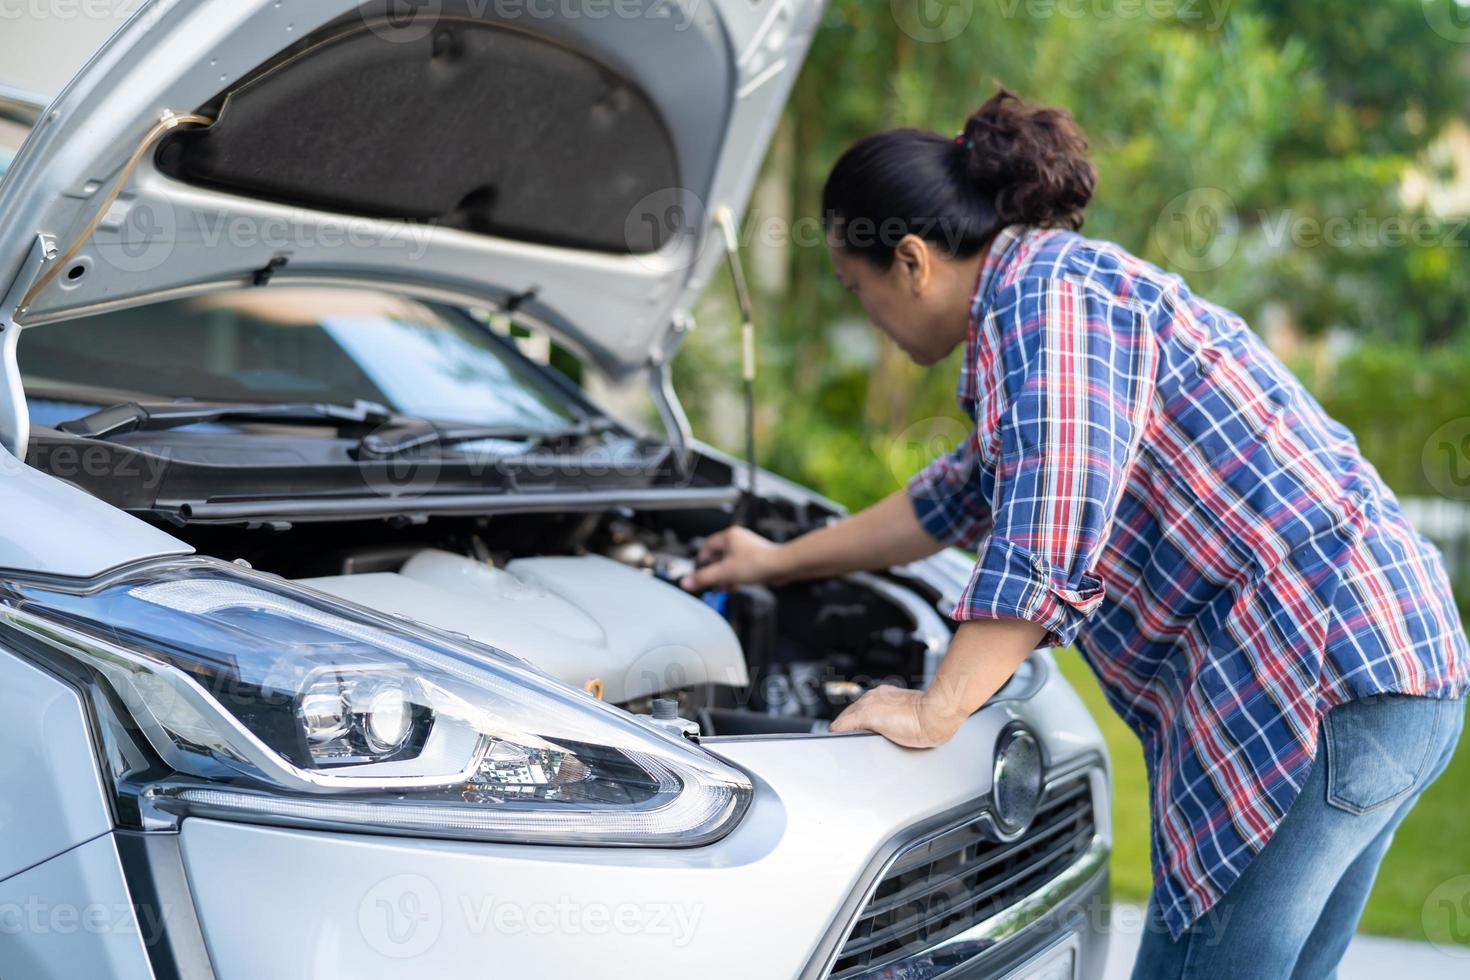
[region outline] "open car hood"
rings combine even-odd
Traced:
[[[544,325],[614,378],[667,360],[691,304],[721,259],[715,214],[740,214],[824,7],[824,0],[381,0],[363,5],[355,0],[153,0],[113,35],[45,111],[0,188],[0,327],[23,326],[222,287],[285,281],[385,283],[426,297],[507,306]]]

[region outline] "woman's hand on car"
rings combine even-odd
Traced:
[[[1022,620],[981,620],[962,622],[935,675],[925,691],[883,685],[870,690],[842,712],[830,727],[833,732],[871,731],[909,748],[929,748],[944,744],[954,737],[967,718],[987,702],[1006,682],[1022,662],[1047,637],[1044,627]]]
[[[774,581],[782,577],[781,546],[745,528],[733,527],[709,537],[701,547],[698,557],[699,568],[681,581],[682,587],[692,592],[729,588],[740,585]]]
[[[911,748],[932,748],[948,742],[956,733],[964,716],[936,709],[935,702],[923,691],[884,685],[869,690],[840,714],[830,727],[831,732],[849,732],[866,731],[878,734],[899,745]]]

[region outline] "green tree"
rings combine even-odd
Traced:
[[[905,8],[933,1],[838,2],[830,10],[795,91],[765,178],[797,216],[817,216],[825,173],[844,148],[864,134],[902,124],[953,132],[1000,81],[1031,99],[1069,106],[1090,136],[1101,179],[1086,230],[1185,276],[1196,290],[1260,325],[1273,315],[1310,335],[1333,331],[1419,353],[1470,334],[1470,286],[1466,232],[1406,207],[1399,192],[1405,173],[1470,102],[1465,67],[1470,47],[1433,23],[1457,25],[1455,0],[1352,0],[1330,5],[1305,5],[1278,0],[1155,3],[977,0],[965,31],[940,44],[904,32]],[[762,462],[856,507],[896,488],[915,461],[891,450],[895,437],[923,418],[960,415],[951,397],[957,364],[920,372],[883,341],[852,342],[862,313],[831,276],[823,247],[813,242],[781,249],[779,287],[762,295]],[[736,378],[728,298],[716,289],[678,372],[701,377],[691,405],[696,421],[724,411],[732,402],[711,379]],[[1420,446],[1394,448],[1372,440],[1369,449],[1387,474],[1409,473]],[[1429,233],[1407,242],[1391,232],[1422,218]]]

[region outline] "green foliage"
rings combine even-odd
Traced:
[[[909,124],[952,133],[1000,80],[1029,98],[1069,106],[1090,136],[1101,180],[1086,230],[1186,276],[1197,291],[1260,324],[1270,314],[1311,335],[1339,329],[1386,348],[1384,360],[1452,342],[1470,328],[1470,235],[1456,222],[1433,220],[1400,200],[1404,175],[1470,97],[1463,64],[1466,48],[1431,29],[1431,13],[1454,19],[1454,0],[1357,0],[1321,6],[1274,0],[1067,4],[1044,0],[974,0],[974,15],[961,35],[942,44],[917,40],[900,29],[892,10],[930,1],[838,2],[830,10],[795,91],[764,181],[793,212],[760,219],[815,217],[828,167],[853,140],[878,129]],[[962,418],[952,400],[954,364],[921,373],[879,342],[875,359],[853,361],[842,348],[861,312],[830,275],[824,247],[811,243],[783,247],[772,257],[783,274],[762,290],[762,461],[855,507],[900,486],[893,441],[908,428],[930,417]],[[736,371],[727,297],[715,292],[706,302],[701,329],[678,368],[698,428],[729,414]],[[1418,448],[1372,434],[1404,431],[1413,406],[1392,417],[1355,407],[1356,393],[1340,385],[1326,400],[1351,424],[1362,424],[1369,453],[1400,490],[1416,492]],[[1344,367],[1345,383],[1378,355],[1364,351],[1364,364]],[[1426,220],[1416,240],[1402,241],[1414,220]]]
[[[1345,353],[1313,385],[1317,396],[1329,413],[1353,431],[1362,450],[1400,495],[1433,497],[1453,485],[1450,457],[1435,452],[1430,439],[1443,425],[1470,413],[1470,343],[1463,342],[1428,353],[1421,348],[1404,345],[1364,344]]]

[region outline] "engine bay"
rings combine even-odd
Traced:
[[[926,687],[951,637],[951,625],[936,607],[939,597],[919,580],[871,574],[692,595],[676,584],[693,568],[703,538],[729,524],[729,515],[711,511],[622,512],[499,516],[410,522],[319,523],[282,528],[195,525],[181,534],[202,553],[237,561],[382,612],[398,615],[502,649],[566,683],[640,715],[676,715],[702,736],[821,733],[844,707],[878,684]],[[789,539],[823,518],[766,509],[754,517],[756,529],[776,540]]]

